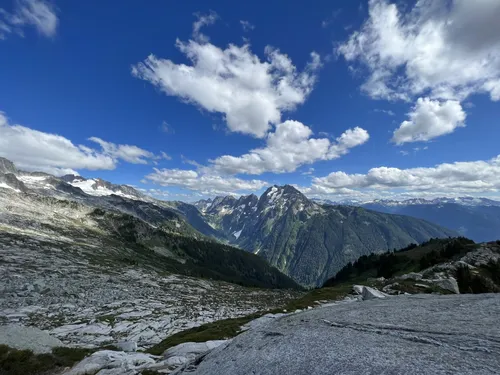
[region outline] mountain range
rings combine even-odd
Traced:
[[[423,219],[454,230],[462,235],[471,239],[477,242],[484,242],[496,240],[500,238],[500,202],[484,198],[460,197],[462,198],[442,198],[430,200],[417,199],[401,201],[385,201],[383,200],[364,203],[361,206],[368,209],[386,213],[405,215]]]
[[[163,201],[147,196],[131,186],[114,184],[97,178],[88,179],[73,175],[57,177],[44,173],[19,171],[8,159],[0,159],[0,188],[10,205],[0,217],[3,223],[12,227],[12,222],[32,228],[35,221],[42,222],[49,233],[84,231],[91,237],[96,237],[95,228],[99,229],[107,239],[118,240],[124,247],[141,248],[168,259],[168,267],[178,272],[262,286],[294,286],[291,280],[266,264],[262,259],[304,286],[319,286],[349,262],[363,255],[383,252],[436,237],[456,236],[458,232],[412,217],[382,213],[360,207],[341,205],[333,206],[312,201],[291,185],[272,186],[259,197],[252,195],[238,197],[228,196],[192,203]],[[66,209],[61,215],[61,207],[75,207],[72,213]],[[133,252],[126,255],[127,259],[135,257]],[[235,249],[229,246],[235,246],[246,252]]]
[[[154,269],[158,271],[227,281],[247,286],[270,288],[299,288],[296,283],[259,257],[214,240],[197,230],[175,206],[143,195],[132,187],[112,184],[98,179],[85,179],[78,176],[64,176],[60,178],[43,173],[18,171],[12,162],[0,158],[0,231],[4,238],[10,238],[13,244],[29,243],[33,241],[63,241],[81,246],[73,262],[87,261],[114,267],[133,265]],[[50,243],[50,247],[69,246]],[[201,231],[211,227],[200,224]]]
[[[237,198],[230,196],[201,201],[194,203],[203,213],[207,221],[224,235],[229,242],[261,256],[273,265],[303,285],[319,285],[339,270],[347,263],[372,252],[381,252],[403,247],[411,243],[419,243],[434,237],[456,236],[455,232],[425,221],[406,216],[385,214],[358,207],[322,205],[309,199],[293,186],[271,186],[259,198],[253,194]]]

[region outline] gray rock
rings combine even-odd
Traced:
[[[374,288],[364,286],[362,292],[362,296],[363,300],[382,299],[387,297],[387,295]]]
[[[197,363],[186,367],[178,372],[188,375],[244,375],[248,374],[271,375],[285,375],[378,374],[439,375],[450,374],[491,375],[500,373],[500,327],[497,320],[500,315],[500,295],[485,294],[481,295],[424,295],[400,296],[352,304],[343,304],[311,310],[297,315],[293,314],[281,318],[263,327],[243,333],[222,349],[216,348]]]
[[[214,340],[200,343],[191,342],[183,343],[169,349],[163,353],[163,361],[161,362],[161,366],[166,369],[178,367],[194,360],[198,357],[220,346],[228,344],[231,340]]]
[[[428,280],[431,282],[435,285],[445,290],[458,294],[460,293],[459,289],[458,284],[455,278],[451,277],[450,277],[446,279]]]
[[[389,284],[383,287],[382,290],[384,293],[391,294],[398,294],[398,291],[393,289],[393,288],[398,286],[400,285],[398,282],[394,282],[396,283]]]
[[[417,287],[419,287],[425,289],[429,289],[430,287],[429,285],[418,283],[413,284]]]
[[[241,330],[244,331],[250,329],[251,329],[262,326],[268,324],[276,319],[286,315],[288,315],[284,313],[280,313],[274,314],[268,313],[256,319],[252,320],[241,327]],[[302,310],[297,310],[294,312],[299,312]]]
[[[405,274],[398,277],[398,279],[405,280],[416,280],[418,281],[422,279],[423,278],[422,274],[413,272],[410,273],[406,274]]]
[[[99,351],[94,353],[77,364],[72,368],[64,372],[63,375],[87,375],[91,374],[108,375],[116,375],[120,374],[124,375],[141,373],[139,371],[155,364],[158,357],[142,353],[128,353],[105,350],[103,351]]]
[[[360,285],[353,285],[353,293],[358,295],[362,295],[364,286]]]
[[[137,343],[133,341],[122,341],[115,344],[115,346],[121,350],[122,350],[126,352],[133,352],[137,351]]]
[[[46,332],[36,328],[17,325],[7,325],[5,326],[0,326],[0,344],[8,345],[10,347],[22,350],[26,349],[31,350],[36,354],[47,353],[51,352],[52,348],[65,346],[61,341],[56,338],[51,336]]]

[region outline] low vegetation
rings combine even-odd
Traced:
[[[96,349],[70,348],[65,347],[53,348],[52,353],[42,354],[35,354],[30,350],[20,350],[12,348],[6,345],[0,345],[0,375],[32,375],[43,374],[68,367],[72,366],[97,350],[106,349],[114,350],[114,347],[108,347]]]
[[[237,335],[241,332],[241,326],[265,314],[265,312],[261,312],[238,318],[221,320],[203,325],[179,332],[167,338],[166,339],[150,348],[147,352],[156,355],[161,355],[165,350],[185,342],[205,342],[211,340],[221,340],[231,338]]]
[[[258,312],[250,315],[238,318],[222,320],[206,324],[180,332],[169,337],[150,348],[147,352],[156,355],[160,355],[166,350],[174,346],[187,342],[205,342],[209,340],[220,340],[234,337],[241,333],[241,326],[268,313],[277,313],[285,311],[291,312],[300,309],[304,309],[310,306],[316,306],[315,301],[328,301],[342,299],[351,291],[352,286],[347,284],[331,288],[314,289],[300,298],[290,302],[281,308],[269,311]]]
[[[369,278],[378,278],[380,277],[389,278],[411,272],[418,272],[434,265],[455,259],[464,255],[476,247],[475,242],[463,237],[449,239],[432,239],[420,245],[412,244],[400,250],[394,250],[393,252],[382,254],[373,254],[362,256],[353,263],[349,263],[339,271],[336,275],[325,282],[324,287],[331,286],[346,282],[362,282]]]
[[[487,265],[475,270],[471,270],[468,266],[463,265],[458,268],[456,275],[457,282],[459,286],[460,293],[476,294],[485,293],[496,293],[500,292],[500,261],[490,261]]]
[[[114,235],[107,239],[112,247],[120,247],[134,250],[133,252],[120,254],[117,258],[111,260],[107,256],[106,262],[118,262],[127,265],[153,267],[162,271],[215,280],[220,280],[248,287],[288,289],[302,289],[297,283],[270,265],[261,257],[240,249],[203,238],[201,239],[167,232],[157,229],[134,217],[122,214],[111,214],[99,209],[95,209],[91,216],[97,220]],[[162,254],[163,250],[170,255]]]

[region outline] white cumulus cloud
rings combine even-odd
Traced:
[[[445,101],[433,100],[426,98],[419,98],[415,106],[409,114],[409,120],[402,122],[399,128],[394,131],[392,141],[399,145],[409,142],[427,141],[440,136],[454,132],[457,128],[465,126],[464,122],[466,118],[466,114],[458,101],[450,100]]]
[[[407,193],[438,192],[457,193],[461,194],[474,193],[496,192],[500,191],[500,155],[488,160],[484,160],[464,162],[445,163],[439,164],[434,167],[424,168],[425,167],[404,169],[385,167],[372,168],[365,174],[350,174],[340,171],[330,173],[327,177],[313,178],[311,189],[316,192],[321,191],[325,193],[335,193],[343,189],[373,189],[386,192],[403,190]]]
[[[150,152],[133,145],[121,145],[105,141],[97,137],[92,137],[88,140],[99,144],[105,154],[110,156],[115,159],[120,159],[133,164],[147,164],[149,159],[155,158],[154,154]]]
[[[416,95],[446,100],[451,99],[462,100],[472,93],[488,92],[493,100],[500,100],[500,4],[499,0],[455,0],[451,1],[433,0],[418,0],[412,8],[405,12],[395,4],[385,0],[369,0],[369,18],[360,29],[352,33],[348,40],[339,47],[338,51],[349,63],[360,62],[369,69],[370,76],[361,88],[374,98],[395,99],[409,99]]]
[[[229,130],[246,134],[261,138],[265,137],[271,126],[280,123],[282,112],[294,110],[296,106],[303,103],[313,88],[316,78],[316,72],[321,66],[321,58],[317,53],[311,52],[311,60],[303,71],[298,71],[288,56],[269,46],[265,48],[266,61],[262,60],[250,50],[250,45],[246,44],[241,46],[230,44],[224,49],[207,42],[205,38],[196,37],[188,42],[177,40],[176,46],[190,60],[190,64],[178,64],[168,59],[163,59],[152,55],[132,67],[132,75],[149,82],[168,95],[177,97],[204,110],[222,114]],[[194,33],[202,26],[212,22],[200,18],[193,28]]]
[[[327,138],[311,138],[313,132],[309,127],[297,121],[288,120],[276,126],[275,132],[267,134],[266,147],[252,150],[248,153],[238,157],[225,155],[211,161],[213,169],[224,174],[252,174],[256,175],[268,172],[281,173],[292,172],[302,165],[309,164],[321,160],[332,160],[348,153],[351,148],[361,145],[369,139],[369,135],[364,129],[357,127],[353,129],[349,129],[336,139],[333,143]]]
[[[10,159],[21,169],[32,171],[42,171],[58,175],[70,173],[78,174],[74,171],[79,169],[98,170],[114,170],[120,160],[138,164],[146,164],[146,158],[155,158],[154,154],[131,145],[119,145],[94,137],[90,139],[100,145],[100,149],[95,149],[82,145],[75,145],[68,139],[60,135],[42,132],[17,124],[10,124],[8,119],[3,112],[0,112],[0,156]]]
[[[163,186],[178,187],[210,195],[217,194],[228,194],[246,192],[253,192],[267,186],[267,182],[259,180],[248,180],[232,177],[223,177],[214,174],[192,170],[172,169],[162,169],[154,168],[154,172],[146,176],[145,180]]]

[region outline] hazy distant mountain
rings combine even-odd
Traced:
[[[365,203],[360,206],[381,212],[388,213],[406,215],[423,219],[454,230],[467,237],[477,242],[482,242],[500,239],[500,202],[485,198],[460,197],[462,198],[440,198],[431,200],[419,199],[414,199],[402,201],[395,201],[381,200]]]
[[[361,255],[403,247],[413,242],[422,242],[432,237],[442,237],[455,236],[456,232],[422,220],[398,215],[390,215],[351,206],[341,206],[321,205],[309,199],[291,185],[284,186],[272,186],[259,198],[254,195],[244,196],[238,199],[231,197],[216,197],[204,210],[205,217],[212,226],[222,232],[230,242],[263,257],[288,275],[305,285],[319,285],[350,261],[355,260]]]

